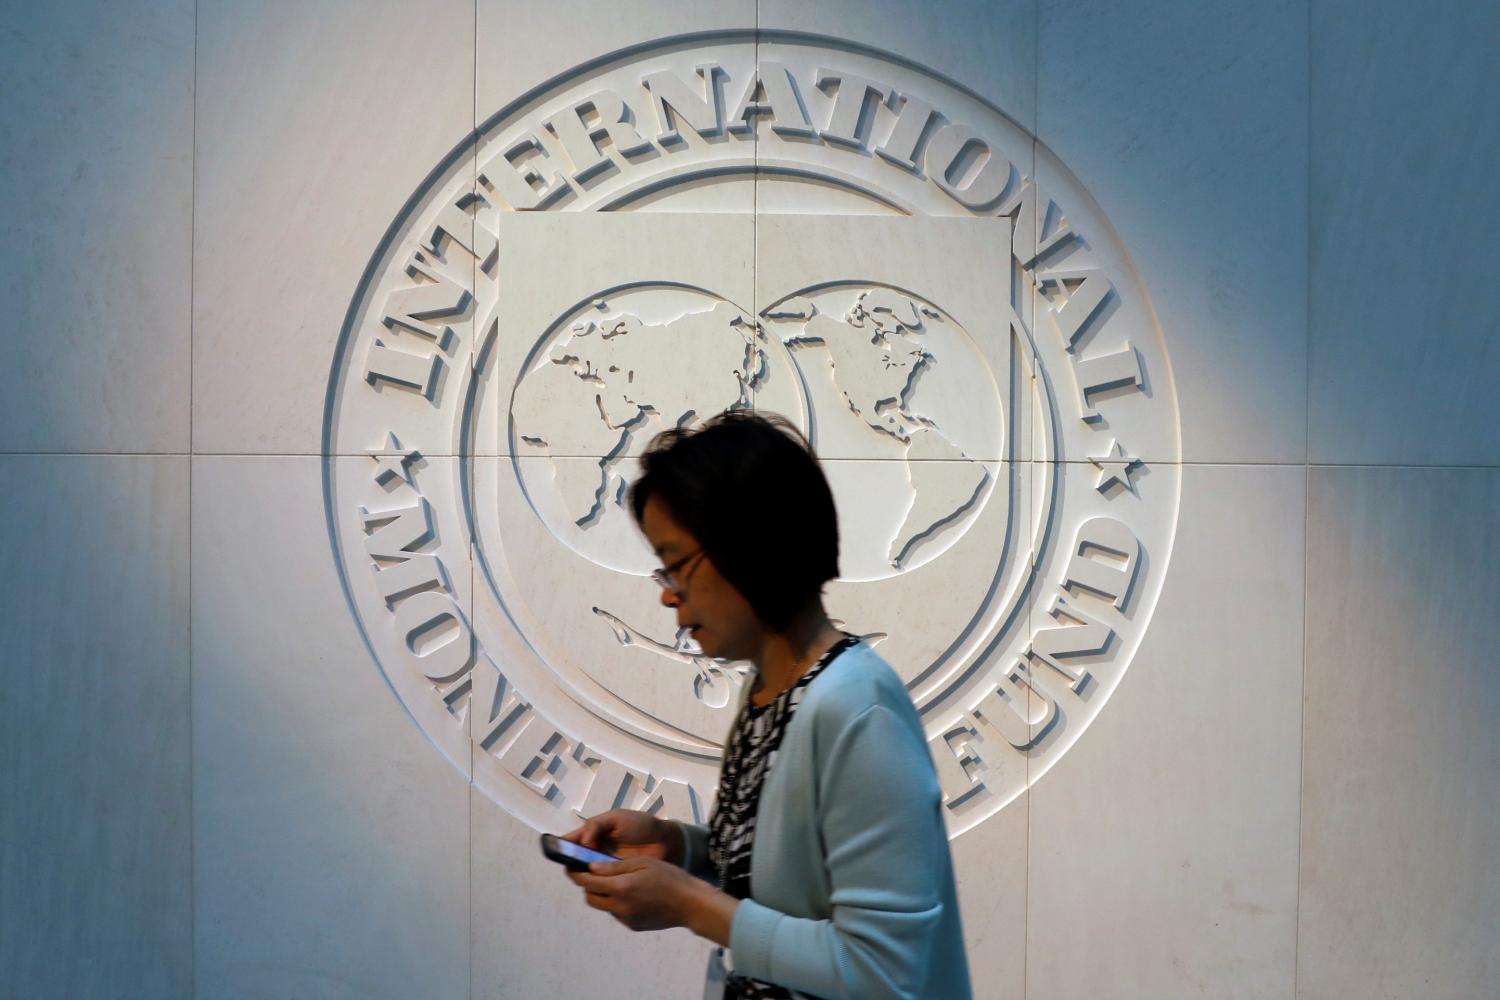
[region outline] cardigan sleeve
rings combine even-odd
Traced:
[[[716,877],[709,859],[708,846],[708,827],[674,820],[683,833],[684,852],[681,867],[697,877],[712,882]]]
[[[876,703],[865,708],[846,723],[819,768],[819,826],[831,888],[831,919],[794,918],[746,898],[738,906],[730,930],[736,972],[825,998],[914,998],[924,982],[943,912],[946,836],[940,812],[940,794],[929,754],[918,729],[890,708]]]

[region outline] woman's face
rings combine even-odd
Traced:
[[[699,543],[677,519],[666,505],[654,496],[647,500],[642,513],[642,529],[657,556],[681,589],[661,589],[662,604],[675,610],[678,628],[691,628],[692,636],[706,655],[730,659],[751,659],[760,648],[765,632],[764,626],[745,597],[724,577],[702,551]]]

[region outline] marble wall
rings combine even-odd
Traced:
[[[4,679],[0,699],[0,995],[20,997],[478,997],[697,996],[705,947],[685,931],[635,936],[583,906],[533,843],[591,798],[584,780],[618,757],[669,810],[691,810],[732,676],[654,678],[606,629],[589,639],[607,652],[563,677],[540,633],[600,600],[547,555],[564,547],[625,571],[611,609],[650,614],[631,535],[572,532],[506,476],[596,477],[604,452],[526,452],[489,373],[531,357],[505,334],[582,310],[607,286],[669,313],[685,293],[646,287],[662,276],[724,296],[754,321],[800,281],[825,296],[834,276],[919,285],[933,297],[928,329],[985,313],[979,292],[1010,287],[1007,348],[990,354],[1007,432],[925,460],[947,526],[915,544],[904,592],[885,551],[902,518],[868,504],[899,466],[833,405],[817,418],[849,535],[881,544],[844,557],[862,581],[830,596],[908,671],[943,661],[921,630],[973,596],[985,538],[1007,537],[1013,567],[1089,517],[1140,508],[1138,583],[1061,726],[1032,704],[1034,747],[944,770],[976,997],[1482,998],[1500,995],[1500,632],[1486,603],[1500,581],[1500,327],[1470,302],[1500,269],[1489,161],[1500,151],[1500,122],[1476,108],[1500,81],[1489,56],[1500,14],[1477,0],[1432,9],[1334,0],[807,4],[760,0],[615,5],[473,0],[284,3],[65,0],[0,11],[0,212],[5,240],[0,457],[15,504],[0,533]],[[977,126],[1016,172],[1055,193],[1092,256],[1012,268],[1006,253],[1040,260],[1061,219],[998,195],[973,211],[932,177],[873,150],[896,108],[865,108],[840,144],[825,89],[807,85],[808,135],[785,102],[744,136],[691,134],[627,157],[619,131],[602,141],[606,163],[545,212],[508,211],[545,185],[567,135],[520,152],[510,188],[492,172],[510,123],[550,117],[573,87],[667,69],[686,80],[711,56],[735,83],[792,64],[884,72],[906,94],[941,93],[949,121]],[[384,344],[449,372],[415,392],[366,370],[390,281],[467,283],[468,297],[404,314],[444,330],[435,338],[385,323]],[[1128,333],[1144,376],[1074,402],[1076,362],[1111,343],[1096,329],[1057,347],[1068,305],[1101,268],[1116,286],[1092,323]],[[445,575],[398,592],[446,609],[402,654],[372,579],[435,558]],[[962,753],[964,695],[911,675],[938,746]],[[425,534],[392,556],[369,552],[416,482]],[[970,389],[933,396],[940,425],[973,429],[999,420]],[[1035,584],[1005,614],[1021,630],[1055,626],[1048,587]],[[794,406],[778,354],[747,402]],[[1106,490],[1103,448],[1117,439],[1138,459]],[[436,193],[477,193],[494,207],[443,217]],[[371,409],[396,401],[413,415],[393,443]],[[658,751],[640,752],[588,713],[609,710]],[[535,705],[535,726],[500,713],[512,683]],[[637,167],[661,175],[611,204],[611,185]],[[442,641],[473,644],[464,670],[441,672]],[[983,163],[959,159],[950,184],[982,186]],[[963,506],[979,463],[988,507]],[[1052,431],[1080,402],[1099,416]],[[628,125],[659,135],[646,102]],[[988,523],[1010,484],[1005,530]]]

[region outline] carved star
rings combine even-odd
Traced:
[[[1100,469],[1100,476],[1095,488],[1101,493],[1108,494],[1116,484],[1135,494],[1135,490],[1130,474],[1131,469],[1142,464],[1139,459],[1128,455],[1118,441],[1113,440],[1108,455],[1089,458],[1090,463]]]
[[[393,480],[399,479],[408,485],[412,485],[409,469],[412,463],[421,456],[417,450],[410,450],[400,453],[402,448],[394,432],[389,432],[387,442],[384,448],[374,450],[368,453],[377,466],[374,478],[377,483],[383,487],[389,488]]]

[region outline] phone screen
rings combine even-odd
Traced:
[[[586,864],[596,862],[612,862],[620,859],[547,834],[543,839],[544,850],[549,856],[558,855]]]

